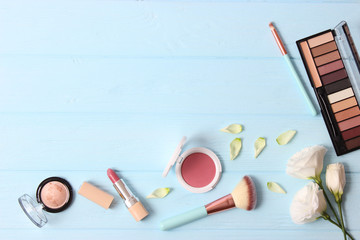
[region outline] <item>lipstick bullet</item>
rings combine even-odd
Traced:
[[[148,215],[148,212],[143,205],[133,194],[122,179],[120,179],[116,173],[111,169],[110,168],[107,170],[107,174],[109,178],[112,182],[114,187],[119,194],[120,195],[129,211],[132,215],[136,221],[140,221]]]

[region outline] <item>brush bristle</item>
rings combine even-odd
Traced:
[[[257,199],[255,184],[249,176],[244,176],[243,178],[237,185],[234,189],[231,194],[235,203],[235,207],[239,208],[250,211],[254,209],[256,205]]]

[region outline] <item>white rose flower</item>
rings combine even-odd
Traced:
[[[335,164],[330,164],[327,166],[326,175],[326,184],[331,193],[335,196],[335,199],[337,203],[341,199],[346,182],[345,172],[343,164],[339,163],[333,163]]]
[[[327,207],[326,201],[322,190],[320,190],[318,184],[311,182],[303,188],[297,192],[292,202],[290,209],[290,214],[292,219],[294,223],[298,224],[302,224],[315,221],[317,219],[322,216],[325,211]]]
[[[324,156],[327,150],[324,146],[313,146],[304,149],[299,152],[293,155],[289,160],[287,164],[287,168],[286,170],[287,174],[297,178],[306,179],[320,179],[320,175],[322,171],[323,167],[323,162]]]

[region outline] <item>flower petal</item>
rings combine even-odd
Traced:
[[[298,224],[302,224],[315,221],[325,212],[327,207],[325,198],[323,192],[316,183],[311,182],[297,192],[294,197],[290,207],[290,214],[292,219],[294,223]]]
[[[234,134],[240,133],[242,130],[242,125],[238,124],[232,124],[228,126],[220,130],[220,131]]]
[[[286,191],[279,185],[275,182],[267,182],[267,188],[271,191],[277,193],[287,194],[286,193]]]
[[[346,179],[344,165],[341,163],[334,163],[328,165],[326,171],[326,183],[327,187],[329,190],[335,197],[336,202],[340,201],[343,193],[346,182]]]
[[[230,144],[230,159],[233,160],[237,157],[242,147],[242,142],[240,138],[235,138]]]
[[[295,136],[296,132],[295,130],[290,130],[285,132],[281,134],[280,134],[276,140],[279,145],[285,145]]]
[[[254,146],[255,148],[255,158],[259,157],[258,156],[265,147],[266,146],[266,142],[265,138],[259,137],[255,142]]]
[[[147,198],[163,198],[170,192],[170,188],[159,188],[155,190],[152,193],[146,197]]]
[[[297,178],[306,179],[316,178],[320,177],[323,167],[323,162],[324,156],[327,150],[324,146],[315,145],[317,146],[308,147],[296,153],[288,160],[286,172],[289,175]]]

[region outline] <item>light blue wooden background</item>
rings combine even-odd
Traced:
[[[321,116],[312,117],[282,58],[267,24],[274,21],[314,100],[314,95],[308,81],[295,44],[296,40],[333,27],[342,20],[347,20],[358,48],[360,47],[360,1],[341,1],[209,1],[0,1],[0,239],[102,239],[110,237],[126,239],[342,239],[341,231],[323,220],[301,226],[291,223],[289,208],[294,195],[307,181],[292,178],[285,173],[287,159],[302,148],[320,143],[329,148],[324,164],[341,161],[346,165],[347,182],[344,200],[345,220],[350,231],[356,238],[360,237],[359,203],[360,197],[360,150],[337,158]],[[38,185],[45,177],[58,176],[68,179],[76,191],[83,181],[88,181],[116,196],[116,201],[110,210],[105,210],[80,196],[75,196],[73,204],[67,211],[57,214],[47,214],[49,222],[43,229],[36,228],[24,215],[16,199],[25,192],[33,196]],[[173,171],[164,179],[161,174],[176,146],[184,134],[189,140],[185,148],[203,146],[214,150],[220,157],[224,171],[220,182],[212,192],[194,195],[180,186]],[[207,203],[230,192],[244,174],[252,175],[258,190],[258,208],[251,213],[236,209],[215,215],[169,232],[161,232],[158,227],[160,220]],[[117,169],[150,211],[150,215],[139,224],[134,221],[120,200],[106,175],[108,167]],[[237,160],[229,161],[229,144],[235,136],[223,133],[218,129],[235,122],[243,124],[245,129],[238,137],[243,138],[243,148]],[[290,145],[278,146],[275,139],[281,132],[294,128],[298,133]],[[257,137],[266,137],[268,145],[258,159],[253,159],[253,143]],[[172,192],[164,199],[144,199],[156,187],[172,187]],[[288,191],[286,195],[275,194],[266,189],[266,181],[277,181]]]

